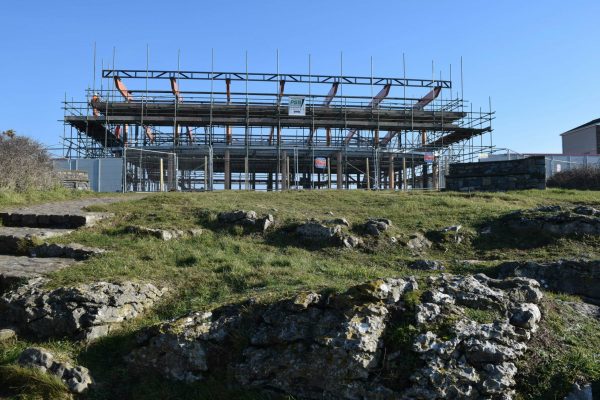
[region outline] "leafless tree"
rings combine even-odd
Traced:
[[[54,172],[50,157],[45,148],[38,142],[32,139],[18,135],[12,130],[8,130],[0,133],[0,189],[17,191],[38,190],[50,189],[58,185],[58,181]]]

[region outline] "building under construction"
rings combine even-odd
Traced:
[[[244,189],[251,190],[278,190],[294,188],[357,188],[390,189],[441,188],[448,163],[470,161],[481,153],[492,150],[491,133],[484,143],[483,135],[491,132],[492,110],[476,111],[463,100],[461,91],[452,88],[452,80],[359,76],[240,72],[104,69],[99,88],[89,89],[84,101],[65,101],[64,149],[66,158],[123,158],[123,191]]]

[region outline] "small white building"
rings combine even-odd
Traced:
[[[563,154],[578,155],[593,155],[600,154],[600,118],[598,118],[561,134]]]

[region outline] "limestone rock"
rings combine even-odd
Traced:
[[[53,290],[43,289],[44,280],[39,278],[0,297],[0,326],[14,326],[22,333],[42,339],[68,337],[78,339],[92,340],[105,335],[116,328],[123,321],[135,318],[152,305],[165,293],[167,289],[158,289],[154,285],[129,282],[118,284],[102,282],[74,287],[64,287]]]
[[[341,237],[342,230],[340,225],[330,226],[332,227],[313,221],[312,221],[299,225],[296,229],[296,233],[300,239],[306,242],[318,244],[319,243],[326,243]]]
[[[365,381],[380,362],[382,339],[389,315],[388,306],[398,301],[405,292],[418,289],[413,279],[382,279],[353,288],[340,295],[312,293],[301,294],[293,298],[266,305],[225,306],[208,313],[196,313],[152,328],[140,336],[140,346],[126,358],[134,365],[152,368],[172,379],[191,381],[199,380],[225,369],[244,387],[267,387],[305,398],[353,398],[357,393],[372,390]],[[241,348],[237,338],[241,325],[246,339]],[[237,354],[226,353],[234,348]]]
[[[224,212],[220,212],[217,217],[219,222],[224,224],[245,226],[250,227],[254,227],[263,232],[267,230],[274,222],[274,217],[270,213],[261,218],[260,219],[255,211],[235,210],[236,211]]]
[[[0,342],[4,342],[9,340],[12,339],[16,338],[16,333],[14,330],[10,329],[0,329]]]
[[[556,262],[546,263],[524,262],[513,262],[505,263],[500,266],[500,275],[504,277],[511,276],[525,277],[537,280],[546,289],[559,292],[582,296],[584,300],[593,304],[600,305],[600,260],[590,261],[566,260],[561,260]]]
[[[189,237],[196,237],[202,234],[203,230],[199,228],[195,228],[187,230],[169,229],[152,228],[140,226],[130,226],[126,228],[127,233],[132,233],[139,236],[147,236],[154,237],[161,240],[166,241],[182,238]]]
[[[427,239],[421,232],[417,232],[410,236],[410,237],[406,244],[408,248],[416,253],[418,253],[430,248],[432,246],[432,242]]]
[[[541,318],[541,313],[537,305],[529,303],[522,303],[512,310],[511,311],[512,315],[510,321],[511,324],[519,327],[528,329],[532,330],[539,322]]]
[[[575,383],[571,391],[563,400],[593,400],[594,398],[593,394],[592,385],[588,383],[589,384],[581,384]]]
[[[29,252],[30,257],[61,257],[70,258],[78,260],[83,260],[88,258],[91,256],[104,254],[106,250],[98,248],[84,246],[76,243],[72,243],[64,245],[62,244],[50,244],[44,243],[44,244],[36,246],[30,249]]]
[[[138,347],[126,358],[134,367],[154,369],[169,379],[192,381],[228,374],[243,388],[267,389],[305,399],[465,399],[511,399],[514,395],[516,360],[524,355],[529,340],[539,321],[539,309],[536,305],[542,298],[536,281],[522,278],[492,279],[484,275],[460,276],[443,274],[429,277],[428,288],[414,308],[413,318],[419,332],[412,344],[412,349],[423,362],[412,374],[406,387],[387,387],[394,378],[385,374],[404,363],[403,350],[383,357],[383,349],[388,347],[386,329],[407,318],[406,295],[419,289],[415,278],[389,278],[372,281],[351,288],[341,294],[306,292],[289,299],[267,304],[248,303],[221,307],[209,312],[198,312],[149,328],[140,334]],[[468,307],[493,311],[497,318],[491,323],[479,323],[466,317]],[[437,333],[429,329],[446,320],[446,330]]]
[[[379,236],[389,228],[392,224],[391,220],[387,219],[379,218],[371,218],[365,222],[364,226],[365,232],[369,235],[375,236]]]
[[[441,262],[433,260],[417,260],[409,264],[409,268],[419,270],[421,270],[438,271],[445,270],[445,267]]]
[[[85,392],[93,382],[88,369],[82,366],[77,366],[73,367],[70,363],[56,361],[51,353],[44,349],[33,347],[24,350],[20,355],[17,362],[22,366],[37,369],[44,373],[55,375],[65,383],[70,392],[78,394]]]
[[[592,207],[582,206],[572,207],[550,206],[545,206],[529,210],[522,210],[511,213],[502,218],[499,223],[505,226],[516,233],[525,234],[542,234],[556,236],[567,236],[587,234],[592,235],[600,235],[600,212]]]

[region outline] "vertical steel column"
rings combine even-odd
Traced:
[[[337,178],[336,185],[338,190],[344,189],[343,188],[343,180],[342,159],[342,152],[340,151],[338,152],[337,153],[337,161],[336,165],[337,173]]]
[[[389,156],[388,177],[388,187],[391,191],[395,189],[395,176],[394,163],[395,157],[393,153],[392,152]]]
[[[224,189],[227,190],[231,190],[231,181],[230,160],[230,150],[226,148],[224,155]]]
[[[281,173],[281,187],[282,191],[287,189],[286,183],[287,185],[287,151],[283,151],[282,153],[280,169]]]

